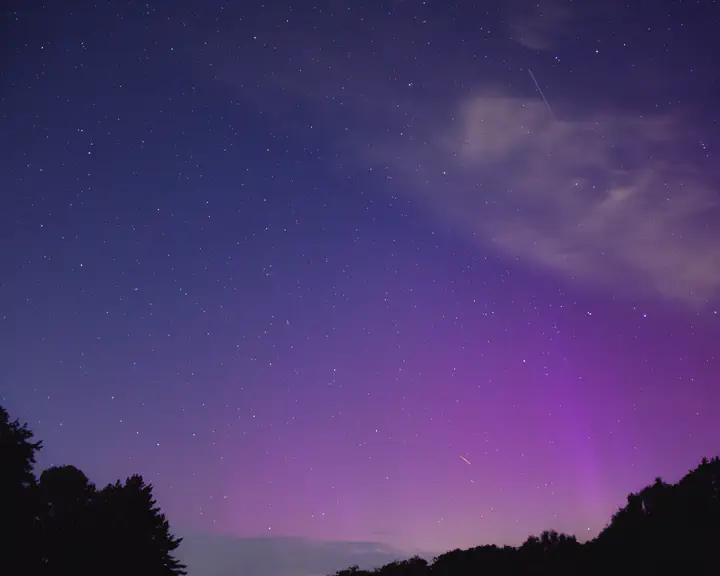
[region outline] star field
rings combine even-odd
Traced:
[[[487,543],[514,544],[549,527],[591,539],[631,492],[660,476],[674,482],[704,456],[717,456],[720,439],[714,412],[720,403],[720,229],[717,161],[720,74],[714,65],[718,11],[714,2],[659,2],[628,7],[623,2],[380,2],[130,2],[9,2],[2,8],[0,87],[0,402],[45,441],[39,465],[75,464],[99,485],[139,472],[154,485],[159,503],[190,551],[190,574],[220,574],[203,567],[209,553],[192,542],[229,539],[237,551],[258,537],[277,555],[325,558],[305,567],[308,575],[416,552],[430,554]]]

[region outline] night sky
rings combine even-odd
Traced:
[[[37,2],[4,1],[0,29],[0,402],[45,441],[38,467],[74,463],[99,485],[139,472],[151,483],[194,575],[314,576],[343,568],[489,543],[520,544],[529,534],[552,528],[592,539],[631,492],[660,477],[674,482],[703,458],[720,454],[720,356],[720,66],[720,9],[715,2],[521,1],[320,0],[304,2],[156,1]]]

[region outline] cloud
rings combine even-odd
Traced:
[[[720,289],[720,230],[715,223],[720,212],[718,184],[689,157],[700,154],[697,132],[680,114],[641,116],[634,112],[579,110],[593,105],[592,98],[567,98],[563,114],[554,119],[539,96],[525,97],[508,92],[509,79],[497,78],[493,89],[487,76],[479,81],[486,85],[471,87],[468,78],[477,78],[476,65],[462,57],[434,60],[434,45],[398,41],[391,33],[376,36],[413,49],[413,61],[437,63],[425,82],[387,82],[409,59],[364,41],[357,46],[372,46],[372,51],[319,55],[312,46],[296,57],[303,63],[273,75],[274,89],[284,97],[301,98],[314,103],[324,121],[343,127],[352,115],[357,126],[334,142],[339,155],[369,161],[392,181],[392,194],[409,193],[443,224],[450,220],[486,253],[491,249],[569,278],[632,296],[652,295],[701,307]],[[511,0],[509,20],[519,41],[539,49],[562,37],[574,19],[569,0],[541,1]],[[617,94],[618,86],[608,84],[595,105]],[[593,7],[593,14],[613,14],[616,7],[601,3]],[[524,74],[527,91],[536,92],[526,71],[516,70],[517,78]],[[327,169],[347,170],[347,165],[329,162]],[[237,71],[234,61],[227,71]]]
[[[535,50],[546,50],[550,49],[555,38],[568,27],[572,19],[572,14],[569,1],[547,0],[541,2],[526,0],[517,0],[508,4],[510,11],[509,24],[512,39],[522,45]]]
[[[358,542],[324,541],[290,537],[268,537],[246,538],[205,534],[186,535],[178,551],[178,557],[188,565],[188,572],[194,576],[301,576],[324,576],[356,564],[363,568],[371,568],[383,565],[397,559],[405,559],[408,554],[381,543],[373,542]]]
[[[707,224],[720,210],[717,192],[693,163],[683,160],[692,144],[682,119],[670,116],[638,117],[599,114],[554,121],[542,101],[488,92],[462,102],[451,125],[427,124],[424,138],[392,142],[375,150],[377,160],[395,158],[394,168],[406,174],[412,194],[442,220],[449,218],[478,243],[572,278],[605,285],[636,295],[650,291],[667,298],[701,306],[716,293],[720,284],[720,230]]]

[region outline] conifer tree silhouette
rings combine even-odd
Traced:
[[[154,500],[151,487],[138,475],[131,476],[123,483],[117,482],[98,490],[81,470],[73,466],[57,466],[44,470],[37,481],[34,472],[35,456],[42,443],[33,441],[33,433],[24,425],[11,420],[6,410],[0,407],[0,576],[121,576],[183,576],[186,568],[172,555],[182,541],[170,533],[168,521]]]
[[[37,452],[42,448],[42,443],[34,440],[34,436],[25,423],[21,424],[17,419],[13,421],[6,410],[0,405],[0,574],[11,576],[22,574],[37,574],[41,568],[38,537],[37,512],[34,500],[34,490],[36,481],[33,471]]]

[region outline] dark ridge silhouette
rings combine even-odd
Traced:
[[[172,556],[182,540],[170,534],[168,521],[157,506],[152,494],[152,486],[137,475],[98,490],[80,470],[72,466],[53,467],[43,471],[37,480],[34,473],[35,456],[42,446],[40,442],[33,442],[33,434],[26,425],[11,420],[6,410],[0,407],[0,576],[173,576],[186,574],[185,567]]]

